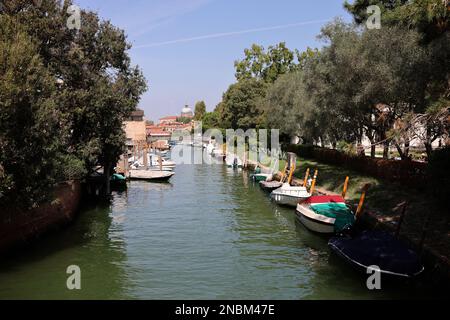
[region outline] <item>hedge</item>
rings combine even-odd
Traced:
[[[422,162],[389,160],[347,154],[336,150],[308,145],[290,145],[287,149],[287,151],[296,153],[298,156],[315,159],[320,162],[343,167],[354,170],[367,175],[393,182],[397,182],[403,184],[419,188],[424,188],[427,184],[427,164]]]

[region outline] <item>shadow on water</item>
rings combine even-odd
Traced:
[[[98,204],[87,203],[83,204],[79,214],[71,224],[54,232],[49,232],[36,241],[17,251],[7,256],[1,261],[0,272],[0,299],[104,299],[119,298],[125,295],[122,289],[126,280],[122,266],[125,256],[123,241],[120,237],[120,227],[114,221],[114,217],[111,213],[112,202],[105,201]],[[80,266],[82,290],[67,290],[66,281],[70,275],[66,273],[67,267],[71,265]],[[120,192],[115,196],[126,197],[126,192]]]

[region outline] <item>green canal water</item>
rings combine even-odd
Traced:
[[[382,283],[382,290],[375,292],[367,290],[364,275],[357,274],[329,253],[326,239],[311,233],[295,221],[293,210],[276,206],[260,188],[252,183],[246,172],[231,170],[222,165],[179,165],[170,183],[160,184],[141,182],[131,182],[127,191],[114,193],[111,202],[83,209],[74,223],[59,232],[45,237],[30,247],[0,262],[0,299],[377,299],[431,297],[427,291],[414,285]],[[66,288],[66,270],[69,265],[78,265],[81,269],[81,291],[71,291]]]

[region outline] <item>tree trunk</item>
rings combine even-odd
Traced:
[[[370,156],[371,158],[375,158],[376,154],[375,135],[375,132],[372,130],[367,130],[367,134],[366,132],[367,137],[369,140],[371,144],[371,149]]]
[[[410,144],[410,142],[409,138],[406,138],[405,141],[404,152],[403,152],[405,159],[409,158]]]
[[[404,160],[405,160],[406,156],[405,158],[404,152],[400,145],[398,143],[394,143],[395,146],[399,154],[401,159]]]
[[[110,179],[111,166],[110,162],[107,162],[104,166],[104,170],[105,188],[105,195],[108,196],[111,194],[111,190]]]
[[[383,147],[383,159],[389,159],[389,149],[390,145],[388,141],[384,142]]]
[[[428,160],[429,158],[430,160],[430,157],[433,151],[432,145],[433,144],[428,141],[427,141],[424,143],[425,147]]]

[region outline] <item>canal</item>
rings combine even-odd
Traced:
[[[0,299],[351,299],[355,298],[366,299],[406,298],[430,295],[422,288],[415,289],[415,285],[397,284],[382,284],[383,289],[377,292],[369,291],[366,287],[364,278],[330,255],[325,239],[309,232],[295,221],[293,210],[276,206],[258,186],[253,184],[246,172],[231,170],[222,165],[179,165],[170,183],[163,184],[139,182],[130,182],[127,192],[114,192],[111,202],[84,208],[74,223],[62,231],[45,237],[30,247],[1,262],[0,271]],[[69,265],[78,265],[81,269],[81,291],[69,291],[66,287],[66,270]]]

